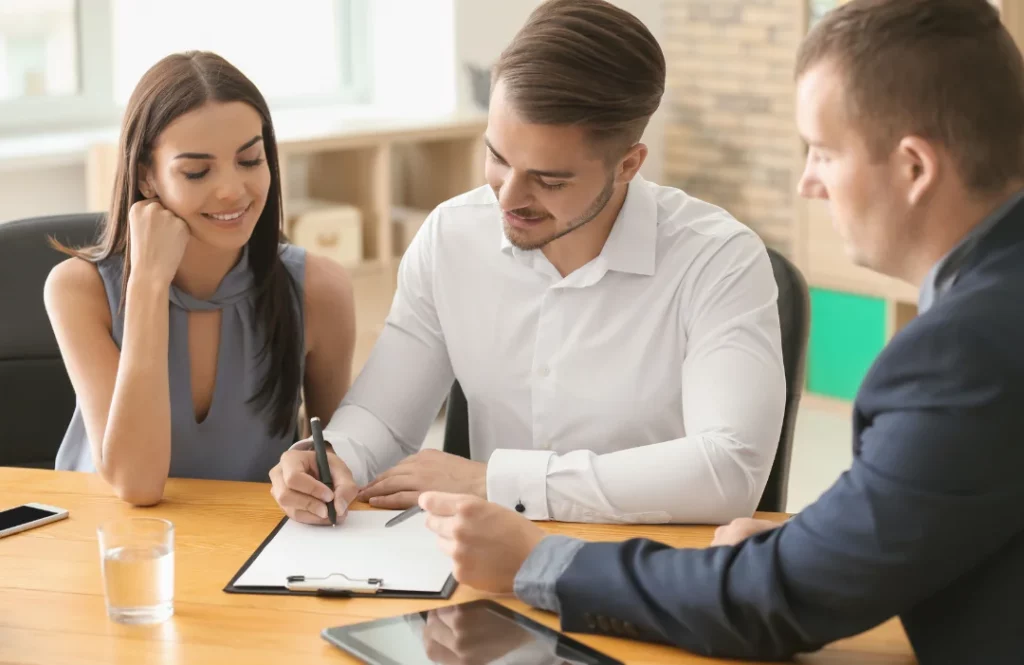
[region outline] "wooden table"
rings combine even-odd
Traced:
[[[0,665],[150,663],[222,664],[341,663],[356,662],[319,638],[322,628],[428,609],[486,596],[462,585],[449,601],[346,599],[226,594],[221,590],[282,517],[265,484],[172,480],[167,483],[165,500],[157,507],[137,510],[115,499],[101,478],[92,474],[0,468],[0,509],[32,501],[67,508],[70,518],[0,540]],[[111,518],[131,515],[160,516],[176,524],[176,579],[175,616],[161,625],[146,627],[117,625],[106,618],[96,535],[97,525]],[[856,638],[842,641],[799,661],[820,664],[909,664],[915,662],[900,624],[891,622]],[[578,525],[545,523],[548,530],[595,540],[620,540],[637,536],[650,537],[679,547],[708,545],[713,533],[711,527]],[[662,664],[712,662],[672,648],[601,636],[573,635],[582,641],[627,663]],[[510,596],[499,601],[547,625],[558,628],[556,616],[530,609]]]

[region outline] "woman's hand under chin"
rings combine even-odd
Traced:
[[[134,203],[129,212],[129,227],[131,270],[132,278],[152,279],[163,285],[168,285],[172,282],[181,262],[191,234],[186,222],[165,207],[155,198]]]

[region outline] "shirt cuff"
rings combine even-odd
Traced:
[[[528,557],[516,575],[514,582],[514,591],[517,597],[524,602],[539,609],[560,613],[560,607],[556,590],[557,581],[568,567],[586,541],[558,535],[552,535],[544,538]]]
[[[547,497],[547,474],[549,463],[554,454],[550,451],[499,449],[493,452],[488,461],[486,482],[488,500],[503,506],[514,509],[530,520],[549,520],[550,516]]]

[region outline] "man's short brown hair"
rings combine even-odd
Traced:
[[[493,71],[493,80],[503,82],[506,97],[528,123],[582,126],[617,156],[639,141],[650,118],[659,106],[665,88],[666,66],[661,47],[642,22],[630,13],[603,0],[549,0],[536,9],[502,54]]]
[[[997,191],[1024,172],[1024,65],[1017,46],[1001,22],[997,10],[985,0],[853,0],[826,15],[811,31],[799,49],[796,67],[797,79],[820,62],[832,63],[844,79],[847,112],[877,158],[887,157],[902,136],[915,135],[941,143],[951,154],[967,187],[977,191]]]

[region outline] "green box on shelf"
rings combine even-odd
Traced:
[[[807,364],[807,389],[813,393],[846,400],[853,400],[866,373],[886,343],[886,304],[883,299],[811,287],[811,326]]]

